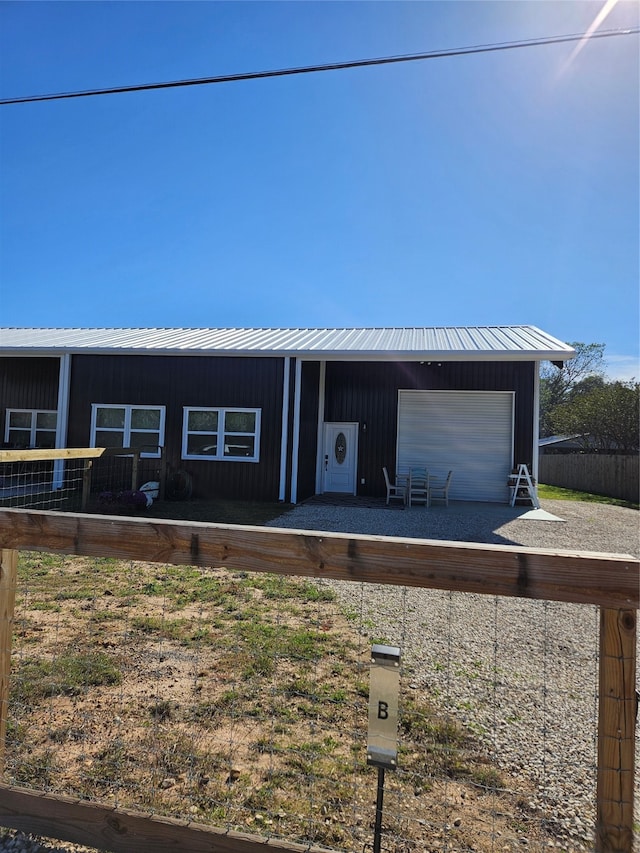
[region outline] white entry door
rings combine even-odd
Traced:
[[[356,495],[357,452],[358,423],[324,423],[324,450],[322,462],[323,471],[322,484],[322,491],[352,494]]]

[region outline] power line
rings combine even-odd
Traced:
[[[61,93],[0,99],[0,106],[5,105],[60,100],[114,94],[236,82],[339,70],[394,64],[500,51],[572,42],[637,34],[640,33],[640,28],[603,31],[589,36],[585,33],[473,46],[421,53],[300,67],[183,80]]]

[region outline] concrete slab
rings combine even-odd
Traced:
[[[517,518],[519,519],[517,520],[559,522],[564,522],[565,520],[543,509],[533,509],[525,512]]]

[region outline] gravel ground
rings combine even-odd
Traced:
[[[432,506],[427,511],[423,505],[406,509],[379,507],[333,506],[312,502],[300,505],[271,522],[273,526],[431,539],[517,545],[545,548],[640,555],[640,514],[635,510],[605,504],[552,500],[541,501],[541,508],[563,520],[559,522],[530,521],[525,519],[526,509],[497,504],[451,503],[448,508],[443,505]]]
[[[403,648],[403,678],[432,695],[442,696],[444,707],[482,740],[499,767],[534,787],[529,809],[555,821],[556,831],[574,849],[588,849],[594,827],[597,702],[598,611],[596,607],[445,592],[339,582],[334,585],[345,605],[360,614],[361,625]],[[525,510],[506,506],[458,505],[391,510],[302,505],[271,523],[287,527],[546,548],[640,555],[640,515],[634,510],[601,504],[544,500],[541,508],[562,521],[536,520],[524,516]],[[636,800],[640,803],[640,782],[636,771]],[[635,760],[640,768],[640,749]]]
[[[403,648],[403,678],[416,687],[443,698],[444,706],[483,740],[498,766],[533,785],[529,809],[554,818],[558,833],[567,840],[566,849],[588,849],[593,826],[597,670],[597,609],[592,607],[383,586],[337,583],[333,584],[345,606],[358,613],[364,630],[382,635]],[[526,520],[518,508],[467,504],[400,509],[302,504],[272,522],[272,526],[408,537],[640,555],[640,515],[634,510],[600,504],[544,500],[541,507],[563,521]],[[66,853],[90,850],[76,845],[57,845],[16,833],[0,835],[0,853]],[[640,803],[640,785],[636,774],[636,799]]]

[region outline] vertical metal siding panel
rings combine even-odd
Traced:
[[[289,501],[291,497],[292,487],[293,449],[294,420],[295,408],[296,359],[292,358],[291,362],[289,380],[289,401],[288,424],[288,434],[289,438],[287,452],[286,481],[286,493],[285,500]]]
[[[193,477],[194,496],[274,500],[278,498],[282,392],[282,358],[183,356],[92,356],[74,356],[71,398],[70,435],[79,447],[89,442],[91,402],[158,405],[166,405],[165,445],[169,470],[185,470]],[[260,463],[181,460],[182,419],[184,406],[207,406],[238,406],[262,409]]]
[[[528,362],[518,365],[518,389],[516,395],[516,406],[514,430],[515,434],[514,449],[514,464],[524,463],[528,465],[529,470],[533,470],[534,453],[538,451],[533,447],[534,433],[534,395],[536,362]]]
[[[6,410],[14,408],[52,410],[57,408],[59,369],[59,358],[21,357],[0,358],[0,441],[4,441],[4,433],[6,422]]]
[[[0,358],[0,384],[1,404],[3,408],[46,409],[55,409],[57,405],[58,379],[60,362],[58,358],[37,358],[33,357],[16,358]]]
[[[278,500],[282,401],[282,359],[271,358],[189,357],[176,359],[174,367],[181,379],[174,383],[171,407],[177,420],[170,438],[179,465],[193,474],[195,494],[249,499]],[[203,462],[180,460],[183,407],[190,405],[235,406],[261,408],[260,463],[249,463],[225,461]]]
[[[326,421],[358,422],[360,426],[358,448],[357,494],[362,495],[376,495],[384,492],[382,466],[391,464],[395,454],[397,391],[396,365],[377,362],[358,363],[328,362],[327,367],[326,396]],[[360,483],[364,477],[365,485]]]
[[[317,444],[318,395],[320,368],[319,362],[302,362],[302,376],[300,426],[300,446],[298,464],[298,502],[315,494],[315,476]]]

